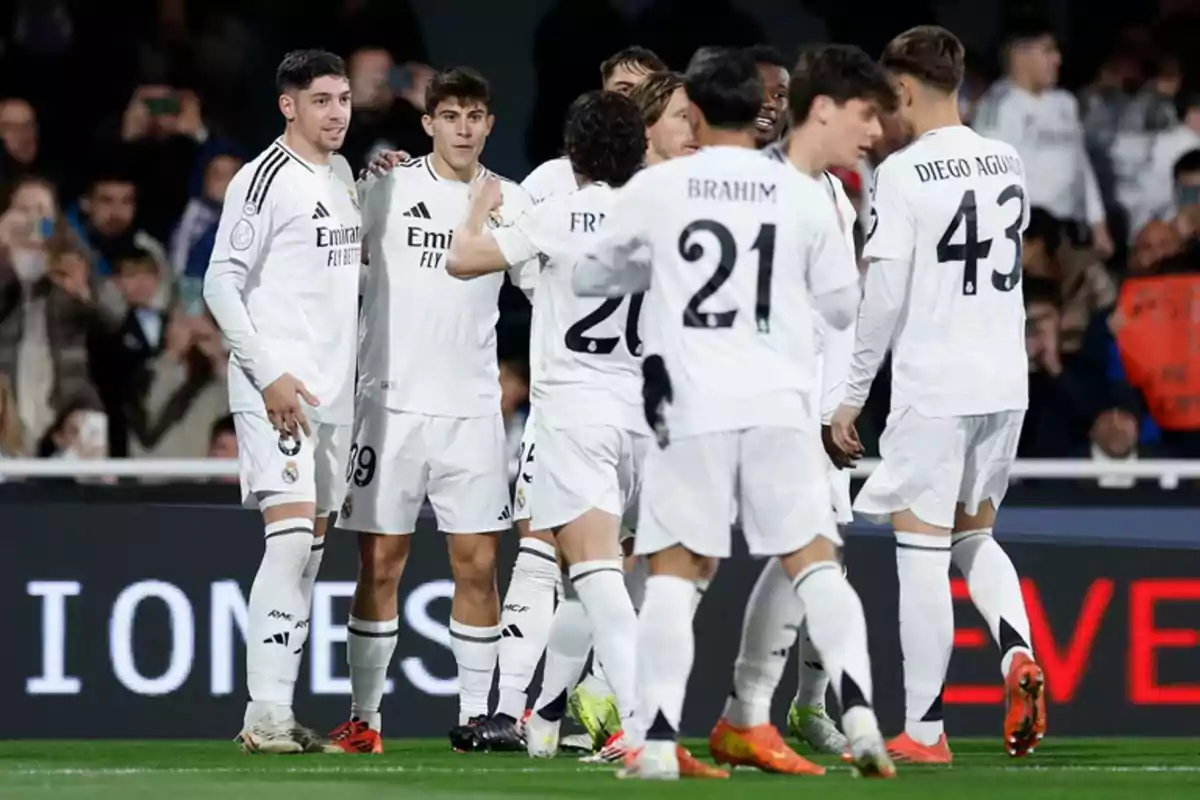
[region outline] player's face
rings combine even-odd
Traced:
[[[468,100],[448,99],[438,104],[432,116],[424,115],[423,124],[427,134],[432,137],[434,153],[455,170],[464,170],[477,163],[495,119],[481,102]]]
[[[1027,45],[1026,57],[1029,62],[1030,72],[1035,82],[1043,89],[1048,89],[1057,85],[1061,60],[1061,54],[1054,36],[1047,35],[1039,38]]]
[[[674,91],[661,116],[655,124],[647,128],[648,153],[648,161],[659,161],[686,155],[696,151],[697,145],[688,116],[688,100],[685,90],[681,87]]]
[[[875,102],[858,98],[852,98],[841,106],[831,103],[826,130],[829,137],[829,153],[832,159],[831,166],[855,168],[861,158],[866,157],[882,136],[882,128],[879,110]]]
[[[635,63],[619,64],[608,79],[604,82],[603,89],[627,96],[639,85],[643,82],[649,73]]]
[[[344,141],[351,117],[351,93],[348,80],[344,77],[324,76],[314,79],[308,88],[284,95],[281,99],[281,108],[286,118],[294,124],[301,137],[322,152],[331,153],[340,149]]]
[[[779,66],[771,64],[759,64],[758,69],[764,88],[763,102],[756,123],[756,132],[759,145],[765,146],[779,139],[782,134],[788,117],[790,74]]]

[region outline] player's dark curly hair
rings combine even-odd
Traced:
[[[805,121],[816,98],[822,96],[829,97],[840,106],[853,99],[874,102],[881,112],[893,112],[897,104],[896,94],[890,83],[886,70],[858,46],[844,44],[824,44],[807,49],[800,56],[791,76],[789,92],[789,102],[795,126]]]
[[[623,186],[642,165],[647,146],[643,116],[638,106],[625,96],[613,92],[591,91],[580,96],[572,104],[568,113],[564,133],[564,150],[575,172],[591,181],[604,182],[615,187]]]
[[[482,74],[469,67],[456,67],[433,75],[426,92],[425,115],[434,116],[439,104],[446,101],[454,100],[464,107],[478,105],[486,109],[490,107],[490,84]]]
[[[316,49],[293,50],[284,56],[277,69],[276,76],[277,89],[281,93],[307,90],[315,79],[326,76],[346,77],[347,73],[345,63],[341,57],[328,51]]]

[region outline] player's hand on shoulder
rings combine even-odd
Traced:
[[[410,155],[402,150],[381,150],[375,156],[367,167],[360,171],[359,179],[363,180],[373,174],[381,177],[387,174],[398,165],[410,159]]]
[[[481,204],[485,210],[492,211],[501,208],[503,197],[500,180],[493,175],[489,175],[482,180],[471,183],[469,190],[470,203],[477,206]]]
[[[314,408],[320,405],[319,399],[312,395],[301,381],[289,373],[285,373],[264,389],[262,393],[269,421],[279,432],[295,436],[302,430],[307,437],[311,435],[310,427],[299,402],[303,400],[309,406]]]
[[[843,454],[856,454],[855,458],[859,457],[864,451],[855,426],[857,419],[861,413],[861,409],[846,405],[840,405],[834,413],[829,428],[832,442]],[[824,441],[824,429],[822,435]]]

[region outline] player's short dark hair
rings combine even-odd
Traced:
[[[615,187],[624,185],[640,167],[645,157],[646,147],[645,125],[641,111],[629,98],[616,93],[597,90],[585,93],[573,102],[568,112],[564,135],[564,150],[575,172],[592,181],[602,181]]]
[[[965,69],[965,49],[958,37],[943,27],[931,25],[923,25],[909,29],[891,40],[883,51],[880,62],[885,69],[896,75],[910,75],[925,85],[948,94],[956,92],[962,82]]]
[[[1063,234],[1063,223],[1056,217],[1043,207],[1035,206],[1030,209],[1029,223],[1023,235],[1024,241],[1041,241],[1048,254],[1052,255],[1058,252],[1061,245]]]
[[[1024,303],[1028,305],[1039,302],[1049,304],[1058,309],[1062,309],[1062,300],[1060,284],[1053,279],[1030,276],[1022,276],[1022,288]]]
[[[228,414],[217,419],[211,426],[209,439],[210,443],[215,442],[221,435],[228,434],[236,435],[236,428],[233,414]]]
[[[743,50],[725,50],[692,66],[685,77],[685,89],[690,101],[698,107],[710,127],[732,129],[747,127],[753,124],[761,108],[763,93],[763,84],[754,59]]]
[[[756,44],[743,49],[757,65],[773,65],[788,71],[791,67],[791,62],[778,48],[767,44]]]
[[[648,73],[667,70],[667,65],[657,54],[647,48],[635,45],[623,49],[615,53],[601,63],[599,67],[602,85],[609,80],[619,67],[634,67],[636,71]]]
[[[701,64],[730,50],[730,48],[721,46],[704,46],[697,49],[691,57],[687,65],[685,72],[689,72]]]
[[[661,118],[674,92],[684,86],[684,75],[669,71],[658,71],[651,74],[629,94],[629,98],[640,110],[646,127],[656,124]]]
[[[820,96],[827,96],[840,106],[853,99],[874,102],[882,112],[893,112],[897,104],[896,94],[883,67],[858,46],[843,44],[826,44],[809,48],[802,52],[792,72],[789,90],[789,102],[794,124],[799,125],[806,120],[814,100]]]
[[[1185,153],[1177,159],[1173,166],[1173,180],[1177,180],[1184,175],[1193,173],[1200,172],[1200,149],[1194,149]]]
[[[1002,50],[1008,50],[1013,46],[1029,43],[1047,36],[1054,37],[1056,33],[1053,22],[1049,15],[1036,10],[1026,9],[1019,9],[1004,20]]]
[[[314,80],[328,76],[345,78],[347,74],[344,60],[336,54],[321,49],[304,49],[288,52],[281,61],[276,71],[276,85],[279,92],[302,91],[309,88]]]
[[[457,101],[462,105],[480,105],[487,109],[490,105],[490,84],[482,74],[473,68],[462,66],[436,73],[430,81],[426,94],[425,113],[430,116],[434,115],[439,104],[452,100]]]

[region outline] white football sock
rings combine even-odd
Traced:
[[[399,618],[375,622],[350,616],[347,626],[347,650],[351,687],[351,718],[365,721],[372,730],[382,732],[380,707],[386,690],[387,674],[398,640]]]
[[[570,692],[582,673],[592,646],[590,623],[582,603],[576,597],[563,601],[556,610],[550,632],[540,694],[534,705],[535,711],[544,718],[552,722],[561,720],[565,713]]]
[[[829,674],[825,669],[819,653],[809,634],[806,619],[800,626],[797,641],[798,665],[798,684],[794,702],[797,707],[806,708],[825,708],[830,684]]]
[[[502,635],[499,647],[499,694],[496,712],[520,720],[526,709],[528,687],[546,646],[555,611],[555,595],[559,574],[556,551],[553,546],[535,538],[523,538],[520,543],[510,582],[503,601],[500,620]]]
[[[250,701],[246,715],[247,725],[267,711],[279,720],[290,716],[301,651],[307,636],[307,611],[301,589],[302,574],[310,556],[313,539],[313,521],[308,519],[293,518],[266,524],[263,558],[252,585],[248,601],[247,646],[247,684]]]
[[[899,619],[906,699],[906,734],[925,745],[935,745],[944,731],[942,693],[953,647],[954,624],[949,571],[951,557],[949,536],[898,532],[896,554],[899,584]]]
[[[732,726],[744,728],[769,723],[771,702],[786,665],[786,661],[803,609],[779,560],[772,557],[766,564],[751,592],[744,615],[739,652],[734,666],[733,691],[727,700],[724,715]]]
[[[872,706],[873,687],[865,618],[860,598],[844,576],[840,563],[830,561],[812,564],[795,577],[793,586],[803,606],[809,635],[817,649],[828,673],[842,709],[846,735],[852,739],[870,732],[878,733]]]
[[[618,708],[623,720],[632,715],[636,704],[635,663],[635,650],[637,639],[636,621],[637,617],[625,587],[621,561],[613,559],[582,562],[571,566],[568,573],[574,589],[584,606],[591,624],[594,650],[616,698]]]
[[[951,555],[953,563],[963,575],[967,583],[972,601],[988,625],[991,633],[1001,652],[1001,672],[1006,678],[1014,654],[1021,652],[1032,657],[1030,628],[1018,575],[1009,557],[993,537],[990,528],[953,534]]]
[[[635,558],[631,567],[625,573],[625,585],[635,612],[640,609],[644,601],[646,582],[649,576],[649,567],[646,558]]]
[[[638,705],[631,745],[636,747],[644,743],[659,748],[674,745],[678,738],[687,685],[693,664],[695,644],[691,621],[696,589],[693,581],[669,575],[653,575],[648,579],[645,601],[638,621],[637,668]]]
[[[302,574],[301,581],[301,591],[306,609],[310,614],[313,590],[323,559],[326,537],[314,538],[309,557]]]
[[[491,689],[497,661],[501,630],[500,626],[479,627],[463,624],[451,618],[450,627],[451,649],[458,668],[459,694],[459,725],[465,724],[473,717],[488,714]]]

